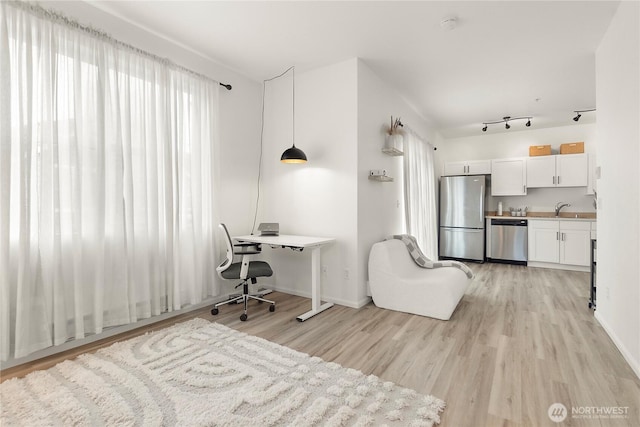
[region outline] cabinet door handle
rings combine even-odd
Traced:
[[[559,233],[558,231],[556,234],[556,240],[560,240]]]
[[[562,241],[565,241],[566,239],[566,234],[564,233],[562,233]]]
[[[557,176],[557,183],[559,186],[560,182],[560,176]]]
[[[556,182],[556,178],[557,177],[553,176],[553,183],[555,186]]]

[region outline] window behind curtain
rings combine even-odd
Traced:
[[[2,361],[100,331],[105,327],[129,323],[197,303],[216,292],[215,278],[213,155],[218,123],[218,83],[177,68],[97,33],[88,31],[34,5],[3,2],[0,7],[0,243],[0,354]]]

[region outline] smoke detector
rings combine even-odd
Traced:
[[[450,31],[456,28],[457,26],[457,18],[455,17],[446,17],[441,20],[440,24],[441,28],[445,30],[446,31]]]

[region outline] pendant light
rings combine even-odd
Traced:
[[[292,146],[284,151],[281,157],[281,163],[307,163],[307,158],[304,152],[300,149],[295,146],[295,66],[291,66],[292,74]]]

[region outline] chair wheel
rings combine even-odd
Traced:
[[[275,310],[275,306],[273,303],[271,306],[270,304],[269,310],[270,312],[274,312]]]
[[[240,316],[240,320],[242,321],[246,321],[248,317],[246,313],[245,315],[244,313]]]
[[[259,300],[258,299],[258,304],[263,304],[263,301]]]
[[[214,308],[211,310],[211,314],[213,315],[217,315],[219,313],[219,309],[218,308]]]

